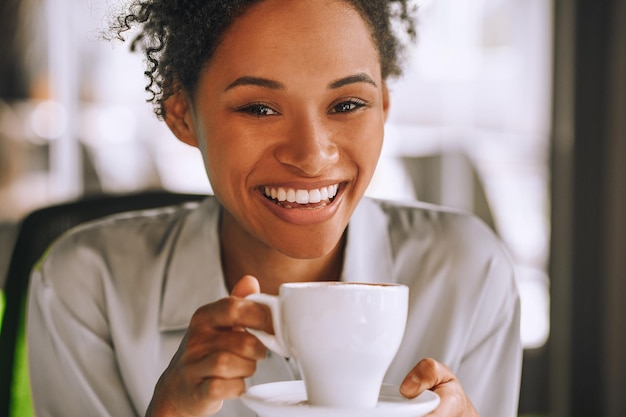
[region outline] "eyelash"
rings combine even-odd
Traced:
[[[265,104],[261,103],[251,103],[237,109],[237,111],[243,113],[258,117],[260,118],[273,116],[279,114],[279,112],[275,110],[271,107]],[[272,114],[267,114],[268,111],[272,112]]]
[[[349,99],[336,104],[331,107],[330,112],[334,114],[341,113],[348,113],[353,112],[361,108],[366,106],[367,104],[366,102],[360,99],[354,98]],[[351,108],[344,110],[340,111],[339,108],[343,106],[348,106]]]
[[[275,116],[280,114],[280,113],[264,103],[250,103],[237,109],[238,112],[248,114],[259,118]],[[350,113],[368,105],[365,101],[356,98],[352,98],[333,105],[328,112],[332,114]]]

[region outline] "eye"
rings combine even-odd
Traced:
[[[356,110],[365,106],[367,104],[363,100],[357,99],[352,99],[345,101],[343,101],[335,105],[331,108],[330,113],[345,113],[352,112]]]
[[[278,115],[279,113],[275,110],[268,106],[262,103],[253,103],[238,108],[237,110],[238,112],[247,114],[258,117],[264,117]]]

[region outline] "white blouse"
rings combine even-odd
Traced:
[[[117,215],[75,228],[57,241],[34,270],[31,281],[27,319],[29,362],[35,411],[39,417],[144,416],[156,382],[177,350],[193,312],[200,306],[228,296],[222,273],[218,228],[220,205],[213,196],[200,203]],[[456,375],[482,417],[512,417],[517,414],[522,352],[519,334],[519,300],[510,260],[492,231],[471,214],[419,203],[405,204],[366,199],[359,204],[349,224],[342,281],[399,282],[410,286],[409,316],[404,340],[384,380],[397,385],[421,358],[432,357],[448,366]],[[297,379],[297,365],[273,353],[258,364],[257,372],[247,382],[250,386],[266,382]],[[218,416],[231,417],[255,416],[239,399],[226,401]]]

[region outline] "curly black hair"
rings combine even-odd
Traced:
[[[231,24],[251,6],[264,0],[134,0],[123,13],[117,16],[111,25],[115,38],[123,41],[125,32],[137,28],[138,32],[131,42],[131,51],[141,50],[144,54],[147,65],[145,73],[148,79],[145,90],[151,94],[147,101],[153,103],[155,114],[162,120],[165,116],[164,102],[181,88],[189,93],[195,90],[202,68],[210,61],[224,34]],[[415,39],[415,26],[412,18],[413,8],[408,4],[410,0],[342,0],[352,5],[368,23],[379,52],[383,79],[401,75],[400,62],[403,48],[402,42],[395,32],[392,22],[395,18],[402,26],[405,34],[411,39]]]

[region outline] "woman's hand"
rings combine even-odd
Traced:
[[[259,290],[259,284],[255,277],[245,276],[235,285],[231,296],[199,308],[194,314],[190,322],[189,327],[174,357],[156,385],[153,397],[147,411],[146,416],[175,416],[180,417],[203,416],[215,414],[222,406],[223,400],[238,397],[245,391],[244,378],[251,376],[256,371],[256,362],[266,357],[266,348],[252,335],[244,331],[243,326],[272,332],[271,323],[271,313],[267,307],[242,298]]]
[[[449,368],[431,358],[427,358],[420,361],[409,373],[405,378],[400,387],[400,391],[402,395],[408,398],[414,398],[424,391],[430,389],[440,396],[441,401],[438,407],[426,417],[479,417],[471,401],[466,395],[460,382],[450,370]]]

